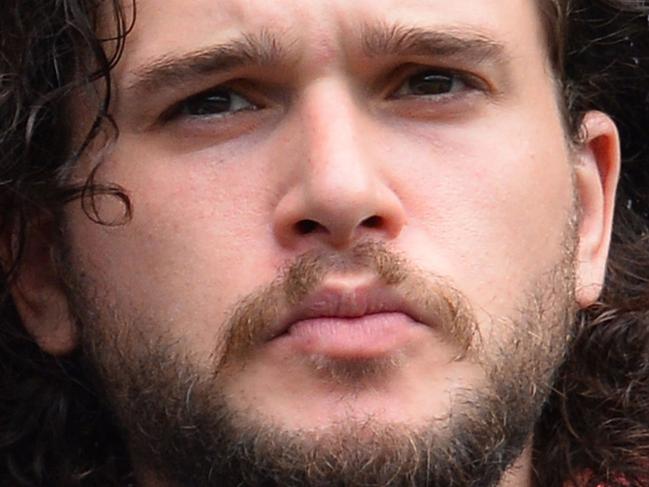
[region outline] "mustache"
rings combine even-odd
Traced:
[[[321,250],[308,252],[299,256],[279,270],[277,277],[269,284],[253,292],[236,303],[226,321],[225,335],[217,371],[237,358],[245,357],[269,339],[268,330],[312,294],[318,291],[327,277],[333,274],[370,274],[379,285],[392,289],[410,303],[414,303],[424,316],[431,317],[429,325],[458,348],[458,359],[464,357],[473,344],[477,329],[476,321],[466,298],[444,278],[419,269],[402,256],[388,248],[383,242],[367,241],[341,251]]]

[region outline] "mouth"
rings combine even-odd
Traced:
[[[293,312],[289,313],[278,325],[271,339],[272,343],[288,347],[295,352],[311,355],[325,356],[330,359],[347,360],[371,359],[389,356],[401,351],[415,340],[420,339],[422,331],[429,331],[432,324],[416,306],[405,299],[394,289],[374,284],[358,286],[329,285],[306,297]]]

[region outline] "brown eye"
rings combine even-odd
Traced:
[[[432,73],[423,73],[411,77],[408,81],[410,92],[415,95],[432,95],[452,92],[454,85],[454,78],[451,76]]]
[[[173,118],[178,116],[201,117],[206,117],[223,116],[246,110],[253,110],[257,108],[255,105],[242,96],[231,90],[226,88],[219,88],[193,96],[179,103],[172,112],[168,118]]]
[[[396,97],[417,96],[439,96],[462,91],[468,88],[467,83],[459,76],[455,74],[435,71],[426,71],[409,76],[399,88],[395,94]]]

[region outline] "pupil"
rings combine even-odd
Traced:
[[[412,93],[418,95],[432,95],[448,93],[452,90],[453,84],[453,79],[451,76],[436,74],[425,73],[419,75],[413,76],[409,82]]]
[[[229,111],[232,103],[231,94],[225,91],[221,91],[199,96],[189,102],[188,101],[187,112],[193,115],[206,115],[222,113]]]

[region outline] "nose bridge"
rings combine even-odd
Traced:
[[[298,105],[301,143],[295,166],[299,174],[296,184],[281,204],[278,212],[283,234],[296,238],[315,235],[331,244],[338,246],[345,245],[361,234],[370,232],[397,233],[403,219],[399,212],[399,203],[381,174],[381,168],[371,149],[370,129],[371,122],[357,102],[353,92],[344,80],[332,79],[321,79],[304,91]]]
[[[367,193],[372,191],[372,170],[376,170],[365,151],[364,145],[367,141],[358,136],[363,122],[360,112],[348,90],[338,82],[327,80],[317,84],[304,100],[304,109],[302,113],[302,122],[305,129],[306,158],[305,177],[307,196],[334,204],[348,205],[353,200],[359,205]]]

